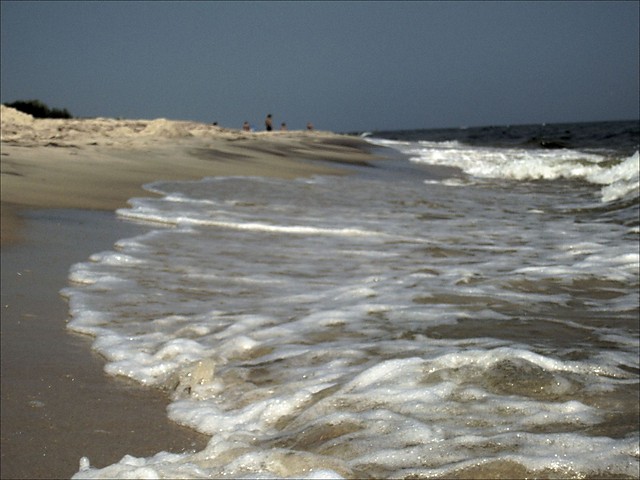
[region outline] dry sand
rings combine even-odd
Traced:
[[[340,174],[346,171],[334,162],[363,164],[376,159],[368,145],[359,139],[325,132],[244,132],[196,123],[164,120],[117,120],[113,119],[61,120],[38,120],[2,105],[1,184],[0,194],[2,257],[2,343],[1,478],[67,478],[77,471],[80,456],[89,456],[96,468],[117,462],[126,452],[142,457],[163,450],[176,452],[202,448],[208,438],[164,420],[167,401],[163,394],[104,375],[102,359],[90,351],[91,339],[74,335],[64,330],[68,311],[58,291],[65,286],[69,267],[92,253],[110,248],[115,240],[133,235],[138,226],[118,220],[112,211],[125,206],[131,197],[150,195],[141,185],[157,180],[192,179],[220,175],[254,175],[290,178],[320,174]]]

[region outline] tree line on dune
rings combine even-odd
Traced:
[[[5,103],[4,105],[30,115],[36,118],[57,118],[68,119],[73,118],[67,109],[50,108],[46,104],[39,100],[18,100],[11,103]]]

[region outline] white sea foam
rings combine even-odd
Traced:
[[[125,457],[116,464],[97,470],[84,458],[76,478],[150,478],[177,477],[284,478],[450,476],[484,467],[489,475],[527,471],[529,475],[632,475],[638,470],[637,433],[607,438],[595,432],[609,421],[638,380],[638,342],[630,326],[638,307],[638,249],[625,226],[584,215],[579,223],[566,205],[582,201],[566,192],[468,187],[451,194],[451,187],[414,178],[386,182],[375,178],[336,177],[290,181],[231,178],[179,183],[156,183],[153,187],[163,198],[136,199],[120,216],[175,226],[117,242],[115,251],[99,253],[71,269],[72,286],[64,290],[73,316],[68,328],[97,336],[94,346],[107,360],[106,371],[169,390],[172,401],[167,410],[170,419],[212,436],[204,451],[175,455],[162,452],[150,458]]]
[[[631,195],[637,198],[640,194],[640,160],[639,153],[637,152],[623,162],[609,169],[598,172],[588,180],[605,185],[602,189],[602,200],[605,202],[611,201]]]
[[[413,162],[457,167],[473,177],[519,180],[533,180],[582,179],[594,184],[603,185],[601,198],[604,203],[621,198],[632,193],[637,197],[640,183],[639,176],[640,166],[638,152],[627,158],[621,159],[613,163],[604,155],[567,149],[558,150],[484,147],[470,147],[456,141],[436,142],[421,141],[417,142],[407,142],[368,138],[369,143],[394,148],[408,155]],[[459,179],[454,179],[456,183],[447,185],[464,185]]]

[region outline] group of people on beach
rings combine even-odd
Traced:
[[[273,131],[273,119],[271,114],[267,114],[265,121],[265,131]],[[248,121],[243,122],[242,131],[251,131],[253,130],[251,126]],[[282,122],[280,126],[280,131],[287,131],[287,126],[285,122]],[[308,122],[306,127],[310,132],[314,128],[312,123]]]

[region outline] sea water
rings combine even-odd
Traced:
[[[162,452],[148,459],[126,456],[116,464],[98,470],[82,457],[77,478],[276,478],[391,477],[396,478],[637,477],[639,473],[638,390],[639,375],[638,122],[376,133],[366,136],[371,143],[403,154],[350,170],[350,174],[286,180],[246,177],[209,178],[188,182],[157,182],[146,187],[161,196],[135,199],[118,216],[148,225],[148,233],[116,242],[112,250],[98,253],[70,269],[70,286],[62,292],[70,300],[70,330],[95,336],[94,348],[107,358],[106,372],[167,390],[172,400],[167,413],[172,420],[212,436],[204,451],[177,454]]]

